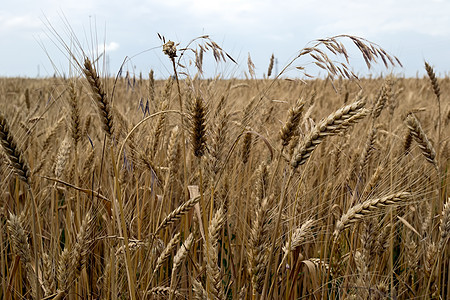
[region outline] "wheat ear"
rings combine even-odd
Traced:
[[[190,129],[193,152],[196,157],[200,157],[204,155],[206,150],[206,118],[207,110],[203,102],[202,98],[196,96],[191,105],[190,112],[190,117],[191,125]]]
[[[193,243],[194,239],[194,233],[190,233],[190,234],[183,243],[182,245],[174,257],[173,262],[171,280],[171,285],[170,287],[172,291],[170,294],[170,298],[168,299],[173,299],[174,293],[175,289],[176,291],[178,270],[185,259]]]
[[[280,136],[283,148],[284,147],[286,147],[289,143],[292,137],[295,133],[299,124],[303,110],[304,106],[304,103],[300,102],[293,107],[289,110],[289,114],[288,119],[282,128],[280,132]]]
[[[205,289],[204,289],[202,285],[197,279],[193,278],[192,281],[194,295],[194,299],[197,300],[208,300],[207,293]]]
[[[374,148],[373,146],[375,142],[377,132],[377,128],[372,128],[368,135],[359,163],[360,169],[359,171],[362,172],[368,165],[368,163],[372,153],[372,151]]]
[[[58,275],[59,286],[58,287],[58,297],[62,298],[65,296],[72,285],[73,281],[78,278],[86,262],[86,258],[89,252],[93,239],[92,240],[93,228],[93,221],[94,219],[90,213],[87,213],[84,218],[81,225],[74,245],[72,249],[65,248],[61,255],[59,262]]]
[[[153,278],[159,268],[167,259],[172,251],[176,246],[179,241],[180,237],[180,233],[176,233],[171,239],[165,248],[161,253],[157,259],[156,262],[152,276],[152,278]]]
[[[431,82],[432,87],[437,100],[438,108],[438,114],[437,118],[438,126],[437,131],[438,129],[438,138],[437,143],[438,151],[440,151],[439,147],[441,146],[441,129],[442,125],[441,114],[441,110],[440,91],[440,87],[433,69],[426,61],[425,63],[425,67],[429,78]],[[438,153],[438,159],[440,159],[439,153],[439,152]]]
[[[426,71],[431,83],[433,90],[434,93],[438,101],[440,100],[440,88],[434,71],[432,67],[426,61],[425,63],[425,67]]]
[[[74,145],[75,150],[79,141],[81,137],[81,131],[80,116],[79,105],[78,96],[76,91],[75,82],[70,80],[68,89],[69,93],[69,102],[71,110],[71,132]]]
[[[164,127],[166,123],[166,114],[161,114],[158,118],[157,122],[152,131],[151,137],[152,136],[153,138],[152,147],[151,149],[152,153],[151,157],[154,158],[157,152],[160,140],[161,135],[163,131]],[[169,103],[168,99],[165,99],[161,104],[160,111],[164,111],[168,109],[169,105]]]
[[[102,126],[106,134],[111,138],[113,134],[113,119],[112,108],[108,99],[107,95],[105,91],[98,75],[95,69],[90,60],[86,57],[84,64],[84,68],[83,70],[91,88],[99,110],[100,117],[102,122]]]
[[[14,172],[21,180],[29,186],[30,184],[30,169],[27,162],[24,158],[22,151],[18,148],[16,143],[10,131],[9,127],[5,118],[0,113],[0,142]]]
[[[297,248],[307,241],[307,239],[311,237],[312,235],[311,229],[314,224],[314,220],[308,220],[302,224],[301,227],[297,228],[292,234],[289,242],[288,240],[285,245],[282,249],[285,254],[283,259],[282,262],[286,259],[289,253],[296,250]]]
[[[24,230],[22,225],[21,218],[11,213],[7,222],[7,226],[10,233],[12,244],[13,253],[19,256],[26,273],[26,277],[29,284],[31,288],[31,294],[36,297],[37,288],[36,283],[36,274],[33,268],[31,260],[31,252],[30,247],[27,240],[27,236]]]
[[[190,199],[181,205],[173,211],[168,215],[165,218],[158,227],[155,231],[155,233],[157,233],[164,228],[178,220],[192,208],[200,199],[200,197],[196,197]]]
[[[267,272],[267,252],[268,240],[267,238],[269,230],[269,206],[270,202],[267,197],[262,200],[261,204],[256,207],[256,214],[251,231],[249,244],[248,259],[249,269],[254,295],[262,293],[265,273]]]
[[[56,291],[56,283],[55,279],[56,279],[54,271],[54,263],[53,261],[47,253],[44,253],[42,258],[43,264],[43,272],[42,284],[44,291],[44,296],[49,296],[55,293]]]
[[[226,148],[227,137],[229,133],[228,129],[230,121],[230,115],[227,111],[222,111],[217,112],[212,120],[216,120],[214,126],[214,130],[211,130],[211,145],[209,149],[208,171],[214,179],[219,172],[223,164],[223,153]],[[218,105],[224,106],[223,101]],[[220,109],[220,107],[216,108]]]
[[[208,293],[211,297],[209,298],[216,300],[220,300],[225,299],[222,284],[222,280],[219,266],[218,265],[218,242],[220,231],[224,223],[225,219],[225,215],[223,209],[219,208],[215,214],[208,228],[208,238],[205,243],[206,265],[206,269],[207,279],[209,283],[208,287],[209,287]]]
[[[60,148],[59,148],[55,163],[54,173],[56,178],[60,179],[62,176],[67,161],[68,161],[71,148],[71,144],[67,135],[61,144]]]
[[[270,77],[272,74],[273,67],[274,65],[274,61],[275,59],[274,54],[272,54],[270,60],[268,70],[267,77]]]
[[[365,101],[361,99],[336,111],[320,122],[314,128],[295,149],[291,162],[291,166],[295,169],[299,166],[305,163],[317,146],[328,136],[337,134],[343,131],[367,115],[368,111],[364,109]]]
[[[441,253],[444,251],[446,245],[447,245],[450,235],[450,197],[447,202],[445,204],[442,211],[441,221],[440,228],[440,238],[438,248]]]
[[[31,174],[29,166],[27,162],[24,158],[23,152],[18,148],[14,139],[10,131],[6,120],[0,112],[0,142],[14,172],[20,180],[24,182],[27,186],[32,203],[33,210],[32,215],[32,224],[33,244],[35,259],[35,269],[37,273],[39,268],[38,252],[37,248],[39,244],[42,251],[42,241],[38,239],[36,229],[41,237],[42,235],[42,231],[40,223],[38,221],[38,208],[37,203],[33,195],[31,187]],[[39,281],[38,276],[35,276],[37,280],[31,285],[36,287],[34,290],[34,297],[41,297],[41,291],[39,287]]]
[[[154,299],[154,298],[158,299],[163,298],[161,299],[166,299],[172,294],[177,298],[183,299],[185,298],[183,294],[169,287],[155,287],[151,289],[144,295],[146,296],[150,295],[151,296],[150,299]]]
[[[404,155],[405,155],[409,154],[411,147],[413,139],[413,134],[412,136],[411,130],[408,129],[403,139],[403,151]]]
[[[362,219],[377,210],[383,207],[396,204],[403,201],[408,200],[412,195],[408,192],[399,192],[394,194],[393,194],[380,198],[369,199],[362,203],[357,204],[347,211],[341,218],[337,223],[334,233],[335,238],[337,239],[341,231],[347,228],[352,224]]]
[[[427,136],[423,130],[421,125],[418,119],[411,113],[407,116],[406,120],[406,124],[410,130],[410,132],[418,144],[420,149],[426,160],[430,162],[437,169],[438,167],[436,159],[436,153],[431,143],[428,139]]]
[[[387,81],[386,81],[383,86],[379,97],[376,103],[375,104],[372,114],[374,122],[378,117],[379,117],[386,103],[389,99],[391,91],[391,82]]]

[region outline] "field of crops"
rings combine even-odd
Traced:
[[[447,299],[450,295],[450,221],[449,181],[450,78],[435,78],[432,66],[427,65],[427,77],[409,79],[392,77],[352,80],[344,64],[336,66],[314,49],[304,55],[316,53],[315,64],[334,76],[334,80],[312,79],[305,81],[268,77],[264,79],[204,79],[183,74],[183,65],[176,65],[174,45],[166,42],[162,55],[178,72],[166,80],[153,80],[153,71],[144,79],[131,75],[115,78],[99,77],[98,66],[86,57],[79,61],[79,75],[66,78],[30,79],[13,78],[0,79],[0,138],[2,144],[0,166],[0,298],[5,299],[286,299]],[[195,63],[200,72],[203,52],[212,51],[216,59],[229,59],[216,44],[209,44],[196,54]],[[360,49],[366,61],[389,61],[390,57],[368,52],[363,43]],[[332,52],[345,55],[339,44],[320,42]],[[249,73],[252,78],[252,64],[249,58]]]

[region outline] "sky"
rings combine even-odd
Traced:
[[[276,70],[280,71],[305,47],[314,40],[344,34],[359,36],[377,44],[390,54],[399,58],[404,66],[386,69],[380,63],[368,70],[359,54],[348,40],[341,39],[351,55],[350,66],[355,73],[364,76],[376,76],[392,73],[407,77],[424,76],[424,61],[430,62],[438,76],[446,76],[450,70],[450,0],[380,0],[376,1],[330,0],[315,1],[305,0],[220,0],[173,0],[169,1],[139,0],[16,0],[3,2],[0,8],[0,76],[48,77],[54,74],[67,74],[77,72],[69,65],[68,52],[63,45],[83,50],[92,57],[104,52],[100,59],[103,71],[115,75],[124,61],[123,70],[138,75],[142,73],[145,77],[152,68],[157,78],[166,78],[171,75],[171,63],[162,52],[158,33],[167,39],[179,43],[178,48],[185,47],[192,39],[206,34],[236,60],[237,65],[229,61],[217,63],[212,59],[212,53],[205,53],[205,79],[219,75],[224,78],[245,76],[248,72],[247,63],[249,55],[255,66],[255,74],[259,79],[266,74],[272,52],[277,60]],[[305,67],[310,74],[324,75],[306,58],[299,58],[293,65]],[[189,66],[190,51],[181,63]],[[293,70],[285,76],[302,76]],[[79,43],[75,47],[74,36]]]

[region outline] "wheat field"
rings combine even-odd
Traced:
[[[175,74],[166,80],[155,80],[152,71],[144,78],[130,74],[111,79],[100,75],[100,65],[87,57],[77,58],[79,72],[73,76],[42,79],[0,78],[0,135],[1,139],[0,182],[0,299],[447,299],[450,295],[450,232],[449,167],[450,78],[436,78],[432,66],[426,64],[427,77],[421,78],[400,78],[392,76],[355,80],[347,62],[336,64],[328,56],[347,54],[336,39],[322,40],[300,52],[299,57],[309,55],[318,67],[333,75],[327,79],[289,80],[272,74],[273,56],[265,79],[255,79],[249,56],[249,79],[204,78],[183,73],[184,67],[177,59],[182,51],[161,36],[164,43],[162,55]],[[396,64],[400,62],[366,40],[352,40],[358,47],[367,63]],[[193,62],[201,74],[203,53],[212,54],[216,60],[233,60],[216,44],[206,38],[206,43],[198,47]]]

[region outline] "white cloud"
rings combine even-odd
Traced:
[[[411,0],[407,1],[403,0],[393,1],[385,0],[381,0],[376,2],[366,2],[354,1],[340,2],[326,1],[319,11],[315,11],[318,18],[317,22],[321,31],[336,31],[366,35],[376,35],[409,32],[413,32],[435,36],[448,36],[450,33],[450,19],[447,12],[450,11],[450,2],[443,3]]]
[[[116,42],[108,42],[110,43],[103,44],[98,46],[98,51],[101,52],[111,52],[115,51],[119,48],[119,44]]]
[[[39,20],[34,16],[29,14],[21,15],[16,15],[9,13],[4,12],[0,12],[0,32],[4,32],[16,30],[32,29],[36,29],[40,28],[41,24]]]

